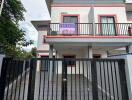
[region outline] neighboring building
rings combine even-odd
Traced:
[[[132,42],[132,23],[132,4],[128,2],[126,3],[122,0],[69,0],[51,0],[48,4],[47,2],[51,17],[51,20],[43,21],[32,21],[32,23],[38,31],[39,33],[38,38],[38,42],[37,51],[38,57],[48,57],[52,58],[54,56],[57,58],[106,58],[111,55],[116,54],[129,53],[131,48],[130,46]],[[73,33],[64,31],[64,28],[68,27],[66,25],[70,25],[70,27],[66,29],[68,30],[66,31],[74,31]],[[68,24],[63,24],[63,23],[67,23]],[[39,71],[39,66],[38,69]]]

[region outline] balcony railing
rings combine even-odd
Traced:
[[[132,23],[93,23],[95,24],[91,23],[77,23],[73,25],[75,26],[74,29],[76,31],[72,32],[71,33],[70,28],[67,30],[63,32],[62,33],[62,29],[60,27],[60,23],[50,23],[49,26],[48,35],[51,36],[63,35],[70,36],[75,35],[84,36],[82,35],[91,36],[132,36]]]

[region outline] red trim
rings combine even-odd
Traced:
[[[132,21],[132,18],[129,18],[126,20],[131,21]]]
[[[45,56],[50,56],[47,54],[39,54],[39,56],[42,56],[40,57]]]
[[[61,13],[61,23],[63,23],[63,20],[64,16],[77,16],[78,18],[78,23],[81,23],[80,22],[80,14],[65,14]],[[80,25],[78,24],[78,34],[80,31]]]
[[[44,39],[47,35],[43,35]]]
[[[104,16],[109,16],[114,17],[115,21],[116,22],[114,23],[118,23],[117,16],[117,14],[99,14],[98,17],[98,23],[101,23],[101,17]],[[98,33],[100,33],[100,24],[98,24]],[[118,30],[118,26],[119,25],[115,24],[116,26],[116,33]]]
[[[45,38],[132,38],[132,36],[89,36],[83,35],[85,36],[48,36]]]
[[[51,7],[91,7],[93,5],[89,4],[52,4]],[[94,7],[125,7],[125,5],[123,4],[94,4]]]
[[[35,52],[44,53],[48,53],[50,51],[48,50],[38,50]],[[55,52],[54,50],[53,52]]]
[[[49,50],[38,50],[35,52],[49,52]]]

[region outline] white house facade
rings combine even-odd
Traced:
[[[51,20],[49,21],[32,21],[33,25],[35,26],[39,33],[38,38],[38,42],[37,51],[38,57],[48,57],[52,58],[53,56],[57,58],[63,58],[67,57],[74,58],[106,58],[111,55],[115,54],[119,54],[131,52],[131,48],[130,46],[132,42],[131,32],[132,32],[131,28],[132,26],[131,21],[132,23],[132,14],[131,3],[127,2],[126,4],[123,0],[105,0],[107,1],[99,0],[95,0],[91,1],[85,0],[76,0],[72,1],[68,0],[53,0],[50,4],[50,8]],[[69,33],[62,34],[60,31],[60,24],[63,23],[76,23],[74,26],[75,31],[73,34]]]
[[[38,58],[43,58],[46,60],[37,60],[37,71],[43,70],[48,71],[52,77],[52,71],[62,76],[66,74],[66,77],[63,77],[64,79],[68,77],[67,75],[75,76],[80,75],[78,76],[82,75],[91,82],[92,77],[89,75],[93,75],[92,70],[93,65],[91,61],[97,60],[96,66],[97,67],[97,77],[100,71],[106,73],[97,66],[103,66],[105,71],[106,66],[110,68],[110,67],[116,66],[118,71],[121,69],[118,69],[122,64],[116,62],[108,61],[106,60],[119,56],[119,58],[129,58],[121,56],[123,55],[132,54],[132,4],[123,0],[66,0],[50,0],[52,1],[47,0],[47,3],[51,18],[51,20],[37,21],[32,21],[32,23],[39,32],[38,36],[37,55]],[[132,83],[131,75],[131,68],[130,59],[128,59],[128,67],[126,67],[127,79],[129,95],[129,98],[132,98]],[[106,75],[108,81],[108,77],[112,75],[115,71],[113,69],[106,71],[109,75]],[[46,58],[57,58],[57,64],[53,60],[48,62],[47,63]],[[101,86],[100,79],[96,88],[104,89],[99,86]],[[65,59],[76,59],[76,61],[72,60],[66,61],[66,65],[63,61]],[[102,59],[106,61],[101,61],[100,65],[99,64],[97,59]],[[79,58],[84,59],[79,62]],[[112,84],[112,80],[111,80],[109,84]],[[60,62],[58,59],[62,59]],[[105,77],[103,81],[105,83]],[[107,95],[106,91],[105,92]],[[121,100],[123,99],[118,99]]]

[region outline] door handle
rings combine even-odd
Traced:
[[[68,80],[65,78],[63,78],[63,82],[66,82]]]

